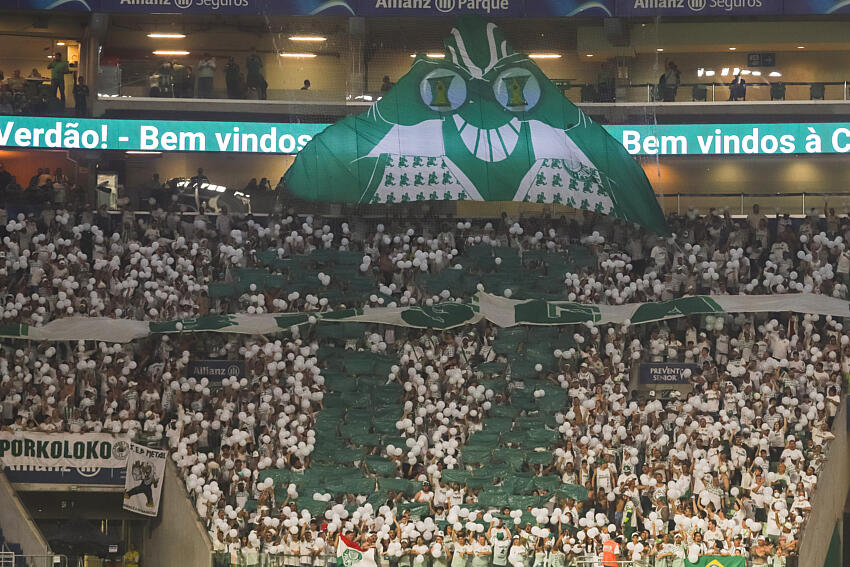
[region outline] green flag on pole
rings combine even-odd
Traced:
[[[635,222],[661,234],[669,231],[651,186],[640,166],[613,137],[569,101],[528,56],[514,51],[497,25],[474,16],[463,16],[444,41],[445,59],[417,56],[409,72],[365,113],[345,118],[325,130],[306,145],[285,175],[285,185],[297,197],[310,200],[361,203],[386,203],[438,200],[508,201],[562,204]]]
[[[685,560],[685,567],[746,567],[746,558],[739,556],[723,556],[707,555],[705,556],[701,556],[697,562],[692,562],[686,559]]]

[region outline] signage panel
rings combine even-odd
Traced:
[[[329,124],[95,119],[72,119],[41,117],[12,116],[0,118],[0,147],[19,149],[77,149],[174,152],[210,152],[296,154]],[[739,124],[604,125],[605,129],[633,155],[730,155],[841,154],[850,152],[850,123],[751,123]]]

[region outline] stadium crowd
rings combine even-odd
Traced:
[[[327,338],[308,322],[279,337],[180,333],[156,336],[125,344],[5,342],[0,360],[3,430],[124,432],[150,443],[166,443],[217,549],[232,565],[321,565],[333,561],[340,532],[376,554],[380,564],[401,567],[563,566],[617,549],[619,559],[674,566],[703,555],[743,555],[754,565],[780,565],[796,551],[845,387],[850,336],[838,319],[790,313],[694,316],[644,325],[563,326],[530,378],[515,375],[512,355],[496,346],[503,331],[487,322],[443,332],[371,325],[359,337]],[[38,327],[58,318],[90,316],[159,321],[221,313],[272,313],[333,310],[343,306],[318,293],[251,288],[235,297],[213,296],[210,286],[233,281],[240,270],[268,267],[263,251],[282,261],[329,249],[363,254],[349,275],[373,277],[373,287],[344,307],[432,304],[469,298],[449,289],[436,294],[421,284],[423,275],[463,268],[468,249],[484,245],[497,250],[566,252],[571,246],[583,245],[594,262],[563,273],[562,299],[599,304],[649,302],[696,294],[818,294],[848,298],[850,220],[830,210],[798,220],[782,217],[771,223],[756,207],[747,218],[734,219],[722,210],[670,218],[672,237],[657,237],[622,221],[589,213],[570,219],[462,221],[327,219],[290,212],[281,216],[187,215],[159,208],[145,215],[45,209],[35,214],[13,214],[2,222],[3,323]],[[389,490],[378,503],[369,492],[318,491],[301,495],[296,482],[281,486],[270,471],[309,472],[319,447],[317,424],[335,392],[324,377],[335,362],[322,354],[327,345],[394,360],[385,380],[403,410],[393,419],[403,446],[380,444],[352,463],[374,479],[365,463],[371,455],[383,457],[393,465],[391,476],[416,481],[415,490]],[[535,506],[513,507],[478,500],[483,490],[453,473],[478,468],[464,459],[464,446],[500,408],[512,406],[532,388],[537,401],[560,389],[566,402],[552,410],[554,443],[534,447],[551,458],[525,459],[516,471],[531,477],[559,477],[559,484],[580,487],[581,498],[550,485],[534,485]],[[632,367],[640,362],[695,362],[682,389],[656,394],[629,390]],[[247,376],[214,382],[186,376],[190,360],[245,360]],[[344,284],[346,273],[318,272],[311,276],[322,289]],[[507,429],[541,410],[525,405]],[[493,485],[506,488],[512,479],[494,477]],[[510,288],[486,290],[511,297]],[[308,498],[325,506],[305,508]]]

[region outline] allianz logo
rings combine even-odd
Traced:
[[[245,8],[249,6],[249,0],[119,0],[119,5],[146,6],[174,6],[182,10],[185,10],[193,6],[208,8],[212,10],[217,10],[228,7]]]
[[[649,10],[672,9],[678,9],[687,10],[697,13],[702,11],[706,8],[717,9],[728,12],[732,12],[742,9],[762,8],[765,0],[634,0],[633,5],[634,9]]]
[[[74,468],[60,465],[56,466],[32,465],[6,465],[6,469],[13,472],[48,472],[69,473],[74,469],[81,477],[90,478],[98,475],[102,469],[101,467],[78,467]]]
[[[465,12],[490,13],[510,10],[510,0],[375,0],[375,9],[406,10],[435,10],[442,13]]]

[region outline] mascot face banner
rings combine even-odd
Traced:
[[[641,168],[619,143],[569,101],[528,56],[514,52],[496,25],[471,16],[461,18],[444,43],[446,58],[441,60],[417,56],[409,72],[364,114],[347,117],[319,134],[301,151],[284,178],[288,188],[296,197],[312,200],[359,203],[389,203],[438,200],[511,201],[560,204],[614,216],[645,225],[658,232],[666,232],[666,224],[651,187]]]

